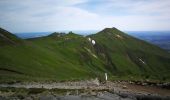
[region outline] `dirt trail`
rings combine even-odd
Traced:
[[[28,88],[26,89],[33,88],[38,88],[53,89],[57,88],[58,89],[84,89],[101,90],[108,90],[116,92],[116,93],[123,92],[137,93],[142,94],[154,94],[164,96],[170,96],[170,89],[165,89],[153,86],[144,86],[132,84],[126,83],[108,82],[104,84],[98,83],[98,81],[93,80],[95,81],[93,81],[85,81],[69,82],[56,82],[42,83],[38,82],[24,83],[5,84],[0,84],[0,87],[6,87],[23,88]]]
[[[100,85],[98,80],[93,80],[91,81],[87,81],[67,82],[35,82],[25,83],[27,82],[22,83],[4,84],[0,84],[0,89],[3,88],[8,88],[12,87],[16,89],[23,88],[28,89],[27,91],[33,90],[36,89],[47,89],[48,93],[44,94],[26,95],[22,97],[25,98],[34,96],[34,98],[38,98],[41,100],[40,98],[47,98],[47,100],[49,99],[48,97],[52,98],[55,100],[57,98],[67,100],[71,100],[69,99],[75,100],[77,97],[77,100],[80,100],[84,98],[84,97],[92,100],[96,99],[97,100],[104,100],[102,99],[109,100],[113,100],[111,99],[120,100],[146,100],[144,99],[151,100],[170,100],[170,91],[169,89],[165,89],[153,86],[144,86],[132,84],[125,82],[107,82],[102,84],[101,82]],[[15,91],[12,95],[10,92],[4,92],[4,94],[0,93],[0,100],[1,98],[1,97],[7,99],[17,98]],[[65,93],[65,95],[59,96],[56,94],[49,91],[56,89],[67,91]],[[77,92],[71,95],[68,95],[68,94],[73,91],[84,91],[80,93],[77,93]],[[8,94],[8,96],[6,96],[4,95]]]
[[[129,91],[139,93],[152,94],[156,94],[164,96],[170,96],[170,89],[167,89],[153,86],[144,86],[132,84],[126,84],[128,92]]]

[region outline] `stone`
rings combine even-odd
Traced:
[[[123,87],[123,89],[127,89],[127,86],[123,85],[122,89]]]

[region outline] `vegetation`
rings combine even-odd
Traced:
[[[56,81],[67,80],[83,80],[98,77],[102,79],[105,73],[109,73],[109,79],[137,80],[144,79],[151,79],[156,80],[169,81],[170,77],[170,54],[160,48],[156,46],[130,36],[122,32],[115,28],[106,28],[98,33],[85,37],[69,31],[69,34],[59,33],[54,33],[48,36],[36,38],[25,40],[23,40],[0,28],[0,81],[37,81],[52,80]],[[94,46],[88,38],[94,39],[96,43]],[[12,43],[9,41],[13,41]]]

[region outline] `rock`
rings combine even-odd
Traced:
[[[120,39],[124,39],[123,38],[122,36],[117,34],[116,37]]]
[[[140,85],[141,85],[141,82],[138,82],[135,84]]]
[[[25,100],[32,100],[32,98],[30,97],[25,97]],[[1,100],[1,99],[0,98],[0,100]]]
[[[86,92],[79,94],[82,96],[87,96],[89,94]]]
[[[115,89],[113,88],[108,91],[113,94],[115,93]]]
[[[7,98],[0,96],[0,100],[7,100]]]
[[[58,100],[81,100],[83,98],[81,96],[69,95],[71,96],[64,96],[61,98],[56,99]],[[83,96],[84,99],[86,97]],[[87,99],[85,99],[85,100],[86,100]]]
[[[98,92],[97,95],[98,96],[103,96],[103,93],[102,92]]]
[[[39,99],[40,100],[57,100],[54,96],[50,95],[46,95],[48,96],[41,96]],[[37,100],[38,100],[38,99],[37,99]]]
[[[90,94],[90,95],[95,96],[97,95],[96,92],[91,91]]]
[[[126,89],[127,89],[127,85],[126,87],[125,85],[121,88]]]
[[[146,86],[148,84],[146,83],[142,83],[143,86]]]
[[[98,78],[97,78],[93,80],[92,79],[93,84],[97,85],[98,87],[100,84]]]
[[[17,95],[17,98],[22,99],[26,98],[22,95]]]
[[[150,80],[148,79],[146,79],[146,82],[150,82]]]
[[[128,83],[133,84],[135,83],[131,81]]]
[[[67,92],[66,95],[67,96],[71,94],[70,92]]]

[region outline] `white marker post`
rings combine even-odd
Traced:
[[[105,79],[107,82],[107,73],[105,73]]]

